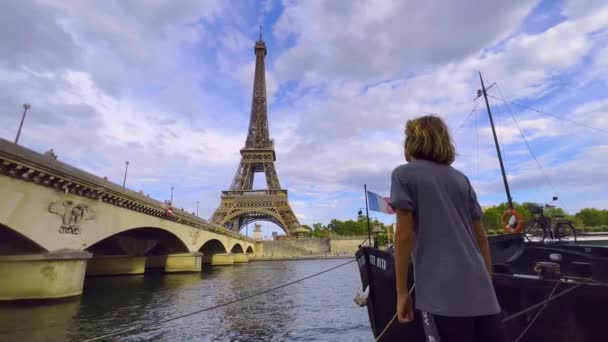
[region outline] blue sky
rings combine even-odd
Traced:
[[[291,203],[302,224],[356,217],[357,208],[364,206],[362,186],[387,195],[391,169],[403,162],[402,148],[404,121],[425,112],[439,113],[451,127],[459,156],[454,166],[470,176],[484,206],[506,200],[484,105],[478,100],[477,111],[460,127],[470,111],[479,85],[477,73],[481,69],[487,84],[498,83],[489,93],[500,99],[499,87],[506,99],[603,130],[583,127],[490,98],[515,201],[543,202],[558,194],[564,207],[572,213],[584,207],[608,208],[608,174],[608,6],[602,1],[482,1],[430,0],[423,3],[376,1],[361,2],[312,0],[258,1],[116,1],[88,3],[43,0],[0,2],[0,130],[0,137],[13,141],[19,123],[22,103],[32,104],[19,143],[41,153],[53,147],[61,160],[121,184],[126,159],[131,162],[126,186],[161,200],[168,199],[173,184],[175,205],[194,212],[198,200],[200,216],[209,217],[219,203],[220,191],[228,187],[236,170],[248,123],[254,63],[253,46],[261,24],[268,51],[266,61],[270,127],[277,151],[277,169],[283,186],[288,189]],[[512,117],[522,129],[538,162],[532,157]],[[275,227],[266,223],[263,229],[268,236]],[[377,213],[377,218],[390,222],[394,218]]]

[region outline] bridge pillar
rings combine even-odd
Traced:
[[[200,272],[202,267],[202,258],[203,254],[199,252],[195,252],[191,253],[187,253],[171,254],[166,256],[165,272],[169,273],[176,272]]]
[[[264,252],[263,243],[260,239],[260,241],[255,241],[254,246],[254,255],[258,257],[260,257],[264,256]]]
[[[112,275],[127,275],[142,274],[145,272],[146,262],[146,256],[114,255],[100,255],[98,256],[94,256],[89,262],[86,269],[86,276]]]
[[[249,258],[247,254],[245,253],[234,253],[233,256],[233,260],[235,264],[238,263],[247,263],[249,262]]]
[[[213,266],[232,265],[234,264],[234,261],[233,254],[229,253],[217,253],[215,254],[205,255],[204,254],[202,259],[203,263],[210,264]]]
[[[39,254],[0,256],[0,301],[13,300],[24,300],[61,298],[80,295],[82,292],[87,261],[93,254],[84,251],[62,250],[61,251]]]

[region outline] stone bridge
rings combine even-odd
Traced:
[[[164,203],[58,161],[51,156],[40,154],[0,138],[0,284],[0,300],[55,298],[79,295],[82,291],[85,275],[141,274],[147,269],[160,269],[166,272],[200,272],[202,262],[221,265],[248,261],[247,253],[253,253],[255,245],[253,240]]]

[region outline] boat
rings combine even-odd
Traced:
[[[553,243],[528,242],[523,233],[512,233],[488,237],[493,266],[492,279],[497,297],[502,309],[501,315],[508,341],[543,341],[562,342],[607,341],[608,335],[604,329],[608,313],[608,246],[597,246],[559,242]],[[376,341],[427,342],[423,327],[421,313],[416,309],[414,321],[406,324],[399,323],[396,317],[396,295],[394,255],[392,249],[384,250],[368,246],[361,246],[355,255],[358,265],[364,295],[359,294],[356,302],[367,307],[371,328]],[[495,142],[509,205],[513,209],[511,196],[483,80],[480,72],[481,90],[479,95],[484,96]],[[409,285],[414,306],[416,299],[415,280],[410,266]]]

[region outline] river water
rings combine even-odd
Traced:
[[[86,278],[83,294],[80,298],[63,303],[40,306],[0,306],[0,341],[79,341],[142,324],[146,324],[188,313],[287,283],[348,261],[344,259],[329,260],[270,261],[231,266],[204,268],[200,274],[150,274],[131,276]],[[360,284],[356,262],[324,274],[252,299],[174,321],[108,338],[101,341],[373,341],[366,309],[354,305],[353,298]]]

